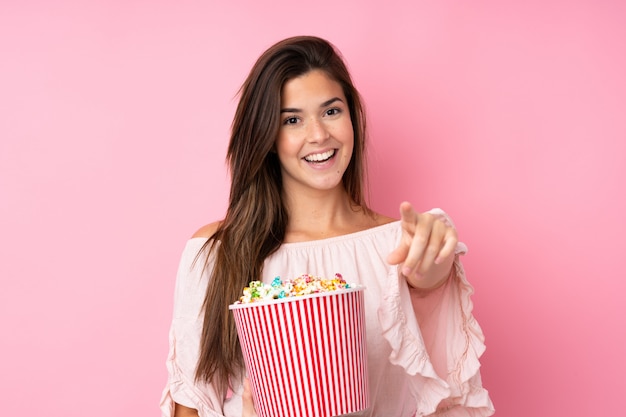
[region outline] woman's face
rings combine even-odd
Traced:
[[[290,80],[284,84],[281,96],[280,128],[276,142],[276,149],[281,165],[283,188],[287,193],[318,190],[322,191],[342,187],[342,177],[351,159],[354,143],[354,134],[348,104],[340,84],[328,77],[323,71],[313,70],[301,76]]]

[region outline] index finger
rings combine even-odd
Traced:
[[[413,226],[411,232],[414,232],[414,227],[418,219],[418,215],[411,203],[405,201],[400,204],[400,209],[401,221],[403,224],[403,228],[405,225],[409,226]]]

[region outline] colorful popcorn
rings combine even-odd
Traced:
[[[359,287],[354,284],[348,284],[343,278],[341,274],[337,273],[332,279],[328,279],[315,276],[308,274],[304,274],[293,279],[282,280],[279,276],[274,278],[271,284],[265,284],[260,281],[254,281],[250,282],[249,286],[244,288],[243,294],[235,304],[249,303],[299,296],[324,292],[328,292],[342,289]]]

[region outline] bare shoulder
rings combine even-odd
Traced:
[[[221,221],[217,221],[203,226],[195,232],[192,236],[192,238],[208,238],[214,235],[221,223]]]
[[[372,217],[375,224],[373,225],[378,226],[390,223],[399,220],[385,215],[377,213],[373,213]]]

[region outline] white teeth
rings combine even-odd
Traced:
[[[318,154],[314,154],[306,156],[304,159],[309,162],[318,162],[327,160],[333,156],[335,152],[335,150],[331,150],[326,152]]]

